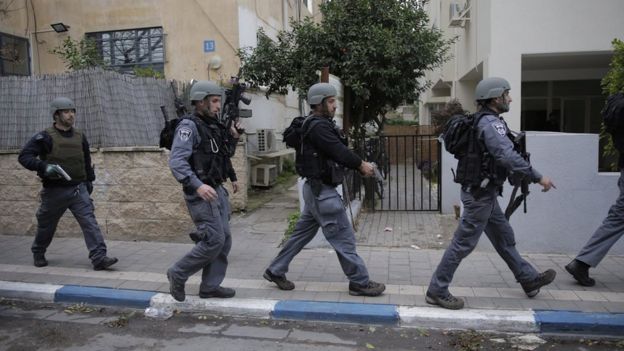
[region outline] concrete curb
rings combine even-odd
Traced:
[[[271,315],[277,319],[289,319],[310,320],[340,322],[367,324],[397,324],[399,320],[399,315],[397,311],[397,306],[385,304],[348,303],[292,300],[284,300],[277,303]]]
[[[188,296],[184,302],[178,302],[168,294],[146,291],[67,285],[34,284],[28,283],[0,281],[0,297],[5,298],[67,303],[84,303],[113,306],[139,308],[153,307],[158,308],[170,308],[185,312],[207,312],[267,319],[293,319],[383,325],[393,325],[405,327],[484,330],[502,332],[553,333],[564,334],[568,333],[621,336],[624,325],[624,313],[589,313],[573,311],[490,310],[472,309],[452,311],[434,307],[413,307],[381,304],[287,300],[249,299],[202,299],[196,296]]]

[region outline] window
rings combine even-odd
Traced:
[[[86,36],[95,40],[98,49],[105,64],[114,68],[122,73],[132,72],[135,67],[140,68],[146,68],[150,67],[156,71],[164,73],[165,52],[164,51],[164,36],[162,27],[135,29],[103,32],[87,33]]]
[[[312,0],[304,0],[302,1],[304,6],[311,12],[309,13],[313,13],[312,2]]]
[[[0,76],[18,75],[23,76],[28,76],[31,74],[30,67],[29,44],[27,39],[18,37],[3,33],[0,33]]]

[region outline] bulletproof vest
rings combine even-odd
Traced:
[[[330,155],[325,154],[316,148],[310,140],[315,137],[314,127],[323,123],[328,123],[332,124],[332,131],[336,136],[344,145],[348,144],[346,136],[329,120],[323,117],[318,117],[310,116],[304,124],[302,128],[303,139],[299,150],[297,150],[296,161],[296,169],[298,174],[304,178],[321,180],[325,184],[335,186],[342,183],[345,174],[344,167],[335,162]]]
[[[493,156],[487,150],[484,144],[479,138],[478,125],[481,116],[488,114],[496,115],[496,113],[487,110],[478,112],[475,119],[474,132],[470,137],[468,148],[468,152],[464,155],[458,158],[457,172],[455,175],[455,182],[459,183],[465,188],[483,187],[489,185],[495,185],[499,186],[505,183],[508,173],[507,169],[497,164]],[[510,134],[507,127],[507,135],[513,142],[513,138]]]
[[[50,127],[45,130],[52,137],[52,148],[51,152],[41,158],[52,164],[58,164],[67,172],[74,182],[79,181],[84,181],[87,179],[82,141],[83,137],[82,133],[74,128],[72,137],[64,137],[55,127]]]
[[[224,128],[218,121],[206,121],[194,115],[186,117],[192,120],[196,125],[201,141],[198,147],[193,151],[190,164],[193,170],[200,180],[204,183],[214,187],[224,182],[227,177],[227,169],[229,156],[230,154]]]

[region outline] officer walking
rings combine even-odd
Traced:
[[[510,85],[505,79],[492,77],[480,81],[476,88],[476,100],[481,110],[476,115],[482,115],[477,125],[480,149],[486,154],[486,163],[467,168],[476,169],[482,178],[476,185],[467,184],[458,179],[462,183],[461,198],[464,208],[464,212],[453,238],[433,275],[426,294],[426,302],[449,309],[462,309],[465,301],[452,295],[448,289],[454,274],[462,259],[469,255],[478,243],[480,235],[484,231],[496,250],[511,270],[528,297],[536,296],[540,288],[552,282],[557,274],[552,268],[540,274],[525,260],[520,256],[515,246],[514,232],[498,204],[497,197],[502,191],[502,185],[510,174],[526,176],[533,182],[541,185],[545,191],[555,187],[552,181],[535,170],[515,149],[506,124],[500,114],[509,111],[509,104],[513,101],[509,95]]]
[[[328,83],[316,83],[309,88],[307,99],[313,113],[307,117],[303,125],[303,138],[301,148],[297,151],[296,164],[297,172],[306,179],[303,189],[304,208],[291,236],[263,274],[264,278],[274,283],[282,290],[292,290],[296,286],[284,276],[292,259],[314,238],[320,225],[327,240],[334,248],[343,271],[349,280],[349,294],[359,296],[379,296],[385,289],[385,285],[369,280],[368,272],[363,261],[356,251],[354,232],[349,221],[341,199],[335,187],[343,182],[344,166],[358,170],[365,176],[371,176],[375,173],[373,166],[348,149],[346,137],[335,125],[333,119],[336,109],[336,89]]]
[[[607,254],[613,245],[621,238],[624,233],[624,131],[621,127],[616,129],[607,128],[611,136],[614,145],[619,154],[618,165],[620,172],[620,177],[618,181],[619,195],[615,203],[611,207],[606,217],[587,242],[576,257],[565,268],[582,286],[595,286],[595,280],[589,276],[589,268],[597,266]],[[611,113],[618,114],[610,117],[620,119],[620,121],[624,120],[624,107],[617,109],[612,107],[603,109],[603,115]],[[620,106],[624,106],[624,95],[621,93],[610,96],[608,100],[614,107],[618,102]]]
[[[228,177],[231,181],[234,192],[238,192],[238,183],[230,158],[237,142],[238,134],[234,127],[228,132],[219,119],[223,89],[211,81],[199,81],[191,87],[190,99],[195,111],[180,121],[176,129],[170,155],[169,166],[176,180],[182,184],[186,204],[196,228],[194,235],[198,240],[192,250],[168,269],[167,274],[170,285],[170,292],[174,299],[181,301],[185,300],[184,286],[187,278],[202,269],[202,279],[199,291],[199,298],[232,298],[235,294],[235,290],[221,286],[228,264],[228,256],[232,243],[229,225],[230,208],[229,201],[229,194],[222,184]]]
[[[54,121],[52,126],[36,134],[25,144],[18,157],[19,163],[27,169],[35,171],[42,180],[43,188],[40,193],[41,203],[36,215],[38,224],[34,241],[31,248],[34,258],[34,266],[43,267],[48,265],[45,253],[53,238],[58,222],[67,209],[71,211],[81,227],[94,270],[105,270],[117,262],[117,258],[107,257],[107,248],[94,214],[94,208],[90,195],[93,189],[92,182],[96,179],[91,160],[89,145],[85,135],[74,127],[76,109],[73,101],[65,97],[58,97],[51,102],[51,111]]]

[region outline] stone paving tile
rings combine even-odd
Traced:
[[[416,301],[419,297],[422,301],[423,297],[413,296],[404,295],[400,295],[388,293],[389,297],[389,303],[398,305],[409,306],[414,305]]]
[[[425,288],[422,286],[403,285],[399,285],[399,294],[402,295],[423,295],[424,293]]]
[[[131,281],[127,281],[119,285],[120,290],[121,289],[140,290],[149,291],[156,291],[162,284],[163,283],[151,282],[143,282]]]
[[[364,297],[358,296],[352,296],[347,293],[349,292],[341,292],[343,293],[339,293],[339,301],[342,302],[349,302],[360,303],[364,303]]]
[[[497,306],[494,302],[494,298],[476,297],[465,297],[464,299],[465,303],[465,307],[475,308],[480,309],[495,309],[498,307]]]
[[[624,302],[624,293],[603,292],[602,292],[599,293],[608,301],[611,302]],[[622,304],[623,305],[624,307],[624,304]]]
[[[602,302],[601,304],[608,312],[613,313],[624,313],[624,304],[620,302]]]
[[[550,290],[549,292],[553,297],[555,300],[562,301],[579,301],[581,298],[572,291]]]
[[[450,289],[452,294],[457,296],[466,297],[472,297],[476,296],[473,289],[469,287],[454,287]]]
[[[384,294],[374,297],[364,297],[364,303],[383,304],[388,304],[390,300],[388,295],[384,293]]]
[[[317,292],[314,297],[315,302],[316,301],[325,301],[329,302],[338,301],[340,296],[340,292]]]
[[[525,299],[520,301],[521,305],[524,309],[539,310],[549,310],[550,308],[549,301],[532,299]]]
[[[581,300],[586,301],[595,301],[604,302],[608,301],[602,294],[598,292],[584,291],[575,291],[575,293]]]
[[[502,298],[518,298],[516,299],[524,298],[527,296],[526,295],[522,289],[516,288],[517,289],[509,288],[499,288],[495,289],[497,290]]]
[[[478,297],[491,298],[496,298],[501,297],[499,290],[495,288],[494,288],[473,287],[472,289],[474,293],[474,296]]]
[[[107,242],[111,254],[121,259],[111,272],[96,272],[92,270],[82,238],[55,238],[48,254],[53,264],[45,269],[34,269],[29,249],[33,237],[0,236],[0,280],[61,284],[78,283],[86,285],[114,287],[134,287],[149,286],[151,290],[168,292],[168,285],[164,273],[166,268],[187,252],[193,245],[185,243],[128,242],[114,241]],[[498,305],[527,308],[540,308],[556,306],[555,302],[565,302],[560,306],[576,309],[615,311],[624,303],[624,256],[607,256],[599,267],[590,272],[599,281],[595,287],[587,288],[578,285],[563,268],[573,257],[569,255],[524,255],[528,260],[541,268],[556,268],[558,278],[534,300],[526,298],[502,259],[496,253],[475,251],[462,262],[451,287],[452,293],[465,297],[469,307],[494,308]],[[387,284],[388,288],[382,298],[390,303],[414,305],[426,305],[423,296],[432,274],[443,254],[443,250],[358,246],[358,251],[365,260],[372,279]],[[237,297],[281,299],[288,295],[260,277],[264,270],[279,250],[275,245],[281,238],[281,234],[253,234],[246,222],[249,218],[234,218],[240,226],[235,244],[230,255],[230,268],[223,285],[237,288]],[[364,298],[348,296],[348,281],[341,269],[334,251],[329,248],[304,249],[292,263],[288,275],[297,284],[297,289],[290,294],[294,297],[340,301],[364,302]],[[197,292],[201,275],[197,274],[189,279],[187,286],[189,292]],[[416,216],[414,223],[426,224],[426,220]],[[81,254],[68,255],[69,249]],[[259,221],[267,222],[260,216],[256,216]]]

